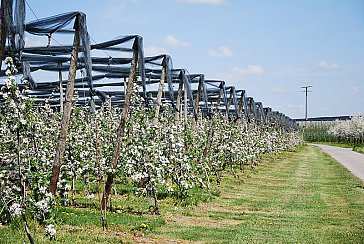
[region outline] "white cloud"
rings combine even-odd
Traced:
[[[249,77],[254,76],[260,76],[264,74],[264,71],[262,67],[258,65],[250,65],[246,67],[236,67],[213,74],[213,77],[226,81],[230,81],[245,80]]]
[[[232,69],[233,72],[238,75],[254,75],[259,76],[263,74],[264,72],[263,68],[261,66],[257,65],[250,65],[246,67],[236,67]]]
[[[144,48],[144,52],[145,56],[155,56],[163,54],[168,54],[168,50],[166,48],[154,46],[149,46],[151,47]]]
[[[183,2],[197,4],[205,4],[216,5],[220,5],[224,3],[226,1],[224,0],[178,0],[179,2]]]
[[[224,46],[219,47],[217,50],[211,50],[211,49],[207,51],[207,54],[212,57],[232,57],[233,55],[232,51],[228,48]]]
[[[165,43],[171,46],[178,47],[187,47],[192,46],[189,43],[178,39],[175,37],[171,35],[169,35],[165,37],[164,40]]]
[[[333,68],[331,69],[337,68],[339,67],[337,63],[328,63],[324,60],[320,60],[317,64],[319,67],[324,68]]]
[[[47,46],[48,42],[48,38],[44,36],[40,37],[36,37],[38,38],[31,37],[33,38],[25,37],[24,41],[25,43],[25,47],[32,47]],[[53,45],[55,44],[53,40],[51,40],[51,46],[53,43]]]
[[[272,88],[272,92],[275,93],[283,93],[287,92],[287,89],[285,88],[281,88],[275,87],[277,88]]]
[[[352,86],[351,90],[353,91],[351,92],[358,93],[360,92],[360,89],[356,86]]]

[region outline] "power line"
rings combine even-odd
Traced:
[[[37,20],[39,21],[39,19],[33,10],[28,2],[28,1],[25,0],[26,3],[29,8]]]

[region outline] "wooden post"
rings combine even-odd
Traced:
[[[154,117],[153,124],[154,125],[156,125],[158,121],[158,119],[161,103],[162,94],[163,94],[164,85],[166,78],[166,65],[163,65],[162,70],[161,79],[159,84],[159,88],[158,91],[156,104]]]
[[[181,76],[178,90],[178,93],[176,103],[176,107],[175,120],[175,124],[179,124],[178,123],[180,119],[180,112],[181,104],[181,100],[183,85],[183,80]]]
[[[131,66],[131,70],[129,75],[129,79],[127,84],[126,93],[124,100],[124,105],[119,126],[118,128],[117,135],[116,144],[114,148],[113,156],[110,163],[111,168],[115,170],[120,154],[121,150],[121,146],[123,142],[123,137],[125,133],[125,129],[128,118],[129,110],[135,77],[137,73],[138,53],[138,48],[135,44],[132,60]],[[112,185],[114,181],[115,177],[115,172],[112,171],[108,173],[105,185],[104,192],[101,204],[101,210],[106,212],[106,208],[109,197],[112,189]]]
[[[63,90],[62,73],[62,63],[59,63],[59,84],[60,100],[60,112],[63,113],[64,109],[64,99]]]
[[[71,54],[71,59],[68,80],[66,92],[66,98],[63,115],[61,123],[58,145],[56,149],[55,159],[54,160],[52,170],[52,177],[50,183],[49,190],[54,196],[56,193],[62,159],[64,154],[70,120],[72,100],[73,95],[74,91],[74,86],[77,67],[78,54],[80,42],[80,38],[79,31],[78,27],[76,27],[74,36],[73,47]]]

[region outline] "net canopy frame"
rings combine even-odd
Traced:
[[[20,86],[27,87],[29,95],[33,96],[36,104],[43,104],[46,100],[57,110],[60,106],[68,80],[63,78],[70,68],[71,54],[74,45],[54,43],[53,36],[62,35],[66,39],[78,32],[81,40],[79,48],[80,53],[77,63],[77,75],[75,79],[75,88],[79,91],[77,105],[82,106],[87,105],[94,109],[100,107],[105,101],[110,101],[113,106],[123,106],[125,97],[125,86],[132,68],[132,55],[137,54],[137,73],[135,82],[140,86],[139,94],[144,98],[146,106],[155,106],[155,98],[159,92],[158,84],[165,81],[167,85],[162,91],[162,98],[160,102],[170,104],[177,111],[181,111],[181,107],[177,107],[177,100],[185,98],[178,97],[179,91],[174,88],[181,83],[183,88],[187,95],[187,111],[196,117],[199,112],[204,116],[208,116],[212,111],[217,109],[228,117],[233,117],[250,123],[252,122],[265,125],[276,125],[281,124],[289,128],[295,127],[295,121],[283,114],[265,106],[260,102],[256,102],[253,97],[248,97],[246,91],[237,89],[222,80],[206,79],[203,73],[191,74],[185,68],[173,68],[172,56],[164,54],[148,57],[144,57],[143,38],[138,35],[125,35],[99,43],[91,44],[91,39],[87,29],[86,15],[81,12],[70,12],[35,20],[25,23],[25,0],[2,0],[0,27],[1,31],[0,50],[2,61],[7,57],[12,57],[19,71]],[[42,36],[48,38],[48,44],[41,46],[27,46],[25,35]],[[35,73],[51,73],[53,78],[42,79],[35,77]],[[1,69],[0,74],[0,87],[5,85],[5,70]],[[5,100],[0,94],[0,102]]]

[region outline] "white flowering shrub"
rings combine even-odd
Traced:
[[[55,229],[53,224],[50,224],[46,226],[44,230],[45,230],[45,235],[49,237],[51,241],[52,240],[55,239],[56,231],[56,229]]]
[[[25,86],[18,86],[14,75],[17,71],[11,58],[6,58],[5,62],[8,78],[5,82],[5,86],[1,88],[1,95],[4,100],[0,105],[0,134],[1,138],[0,145],[0,195],[1,199],[0,204],[0,222],[5,223],[13,223],[17,225],[19,229],[23,229],[27,230],[27,221],[35,219],[42,224],[50,221],[52,208],[54,204],[53,196],[48,191],[48,186],[50,170],[50,159],[53,155],[48,148],[52,137],[42,125],[42,123],[46,123],[49,110],[41,108],[35,108],[31,99],[27,96]],[[52,111],[52,121],[54,126],[56,121]],[[24,228],[19,225],[24,224]]]
[[[305,141],[316,142],[330,142],[341,143],[360,144],[364,143],[364,114],[354,116],[347,120],[326,121],[322,121],[302,122],[301,127],[303,131]]]
[[[300,143],[300,137],[296,132],[227,120],[219,111],[210,118],[203,118],[200,114],[196,123],[192,123],[192,118],[176,123],[168,105],[162,105],[157,124],[153,123],[155,108],[146,107],[135,86],[132,98],[129,118],[127,122],[117,168],[110,165],[116,140],[121,113],[121,109],[105,105],[91,114],[87,108],[73,106],[68,136],[58,184],[58,200],[61,205],[77,204],[78,194],[91,201],[96,193],[100,197],[100,191],[108,173],[116,174],[115,184],[126,183],[134,185],[135,194],[154,197],[154,205],[151,212],[158,213],[158,198],[162,193],[182,199],[188,198],[196,187],[209,189],[212,183],[220,184],[224,172],[229,171],[238,177],[237,170],[243,171],[245,166],[255,167],[265,153],[273,154],[294,147]],[[0,134],[2,139],[0,143],[1,222],[8,223],[23,219],[26,215],[36,219],[44,226],[45,234],[51,239],[55,238],[56,230],[51,219],[55,198],[47,192],[54,158],[61,115],[47,104],[35,106],[24,90],[20,90],[12,74],[16,71],[10,59],[7,59],[7,73],[9,77],[1,91],[3,101],[0,106]]]
[[[353,116],[350,120],[340,121],[336,121],[334,125],[329,129],[329,133],[336,137],[339,141],[347,142],[352,143],[359,144],[364,142],[364,115],[356,115],[358,116]]]

